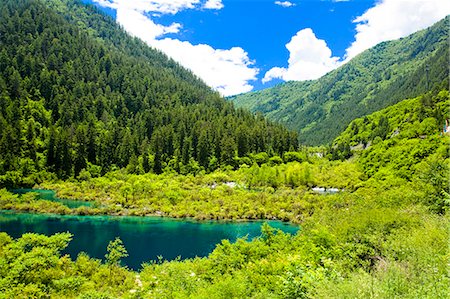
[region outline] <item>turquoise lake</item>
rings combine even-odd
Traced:
[[[246,222],[232,222],[210,221],[199,222],[191,220],[181,220],[159,217],[84,216],[39,215],[6,211],[0,211],[0,231],[5,232],[15,238],[20,237],[23,233],[32,232],[49,235],[59,232],[69,232],[73,234],[73,239],[64,253],[69,254],[73,259],[81,252],[85,252],[91,257],[103,259],[109,242],[115,238],[120,236],[130,256],[124,259],[122,263],[135,270],[139,270],[143,262],[156,261],[160,255],[167,260],[172,260],[178,257],[182,259],[207,256],[221,240],[226,239],[234,241],[238,238],[246,236],[250,239],[259,236],[262,221]],[[271,226],[293,234],[298,231],[298,226],[292,225],[277,221],[267,221]]]
[[[23,188],[19,189],[13,189],[9,190],[10,192],[21,195],[26,193],[31,192],[38,194],[39,199],[47,200],[56,202],[60,202],[61,204],[65,205],[70,208],[76,208],[81,206],[85,206],[89,207],[92,206],[92,203],[84,201],[82,201],[67,199],[58,198],[53,190],[30,189],[27,188]]]

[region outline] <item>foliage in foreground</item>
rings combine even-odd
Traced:
[[[72,237],[69,233],[57,234],[49,237],[35,234],[25,234],[17,240],[12,240],[6,233],[0,233],[0,298],[44,298],[48,297],[57,298],[73,298],[77,297],[86,298],[108,298],[105,294],[114,294],[115,297],[125,295],[135,285],[135,274],[116,264],[102,264],[100,260],[95,260],[82,253],[73,261],[66,255],[62,256],[61,251],[66,248]],[[113,248],[110,252],[115,252]]]

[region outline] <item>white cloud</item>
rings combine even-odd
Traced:
[[[275,1],[274,3],[277,5],[284,7],[288,7],[295,6],[295,4],[289,1]]]
[[[318,40],[311,29],[305,29],[298,32],[286,46],[290,53],[289,64],[287,68],[275,67],[267,71],[262,81],[265,83],[275,78],[286,80],[305,80],[318,78],[330,71],[349,61],[353,57],[383,41],[392,40],[407,36],[412,33],[430,26],[441,19],[450,14],[450,1],[436,0],[381,0],[363,14],[355,19],[356,29],[355,41],[346,50],[344,58],[331,57],[331,51],[323,40]],[[333,0],[337,3],[345,0]]]
[[[103,6],[109,7],[115,9],[127,9],[134,10],[140,12],[157,12],[165,14],[174,14],[182,10],[195,8],[196,6],[200,4],[200,0],[93,0]]]
[[[249,84],[249,81],[255,80],[258,73],[258,69],[252,67],[253,63],[249,58],[247,53],[241,47],[234,47],[228,50],[219,49],[215,49],[208,45],[203,44],[193,45],[189,42],[166,38],[166,39],[156,41],[155,46],[186,67],[190,69],[210,86],[225,96],[251,91],[254,87]]]
[[[181,27],[182,24],[174,23],[169,26],[165,26],[158,24],[154,23],[151,19],[147,17],[142,13],[138,11],[131,9],[125,8],[117,9],[117,22],[123,26],[127,31],[134,36],[140,37],[141,39],[150,44],[151,44],[159,37],[169,33],[177,33]]]
[[[206,9],[222,9],[224,6],[222,2],[222,0],[207,0],[203,7]]]
[[[332,57],[332,53],[324,40],[318,39],[310,28],[299,31],[286,46],[290,54],[287,68],[274,67],[266,73],[262,81],[265,83],[275,78],[279,78],[286,81],[291,80],[305,80],[316,79],[339,65],[339,58],[335,57]]]
[[[407,36],[412,33],[430,26],[450,13],[450,1],[440,0],[382,0],[363,14],[355,19],[357,33],[354,41],[346,51],[346,60],[348,60],[365,50],[374,46],[383,41],[392,40]]]
[[[168,26],[164,26],[156,23],[149,16],[149,12],[160,14],[174,14],[183,9],[222,9],[223,5],[221,0],[209,0],[201,2],[197,0],[138,0],[134,1],[116,0],[94,0],[101,5],[115,9],[117,14],[117,22],[122,25],[127,32],[140,38],[148,44],[162,51],[201,78],[207,84],[225,96],[251,91],[254,87],[248,83],[255,80],[259,70],[255,68],[247,53],[241,47],[234,47],[230,49],[215,49],[208,45],[202,44],[197,45],[170,38],[163,38],[166,33],[178,33],[182,26],[178,23],[174,23]]]

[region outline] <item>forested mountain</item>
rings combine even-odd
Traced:
[[[140,40],[129,36],[112,19],[93,8],[72,0],[4,0],[0,4],[0,183],[18,182],[18,178],[31,177],[31,184],[49,171],[61,178],[77,177],[83,168],[97,175],[118,167],[126,167],[130,172],[139,173],[151,171],[159,174],[166,167],[185,173],[200,169],[211,170],[223,165],[233,164],[236,158],[259,152],[278,154],[297,147],[297,135],[246,111],[236,109],[192,74],[161,53],[148,47]]]
[[[444,89],[438,93],[428,93],[413,99],[404,100],[394,105],[364,117],[353,120],[347,128],[333,141],[333,147],[338,148],[350,147],[356,150],[362,150],[371,146],[371,145],[380,143],[385,140],[406,139],[411,139],[415,138],[424,140],[431,135],[436,135],[443,131],[450,107],[450,99],[448,91]]]
[[[289,128],[298,131],[301,144],[318,145],[329,143],[340,134],[353,119],[369,114],[396,103],[406,98],[413,98],[434,88],[438,90],[448,85],[449,65],[448,31],[449,23],[449,16],[431,27],[396,41],[383,42],[359,55],[346,64],[317,80],[297,82],[287,82],[268,89],[236,96],[230,98],[237,106],[247,108],[254,112],[260,111],[270,119],[286,124]]]
[[[426,165],[422,161],[428,161],[427,167],[434,167],[429,172],[442,177],[431,180],[434,184],[438,184],[439,189],[435,195],[436,199],[445,197],[442,191],[448,192],[448,169],[448,159],[450,155],[448,144],[448,140],[442,137],[450,106],[450,98],[449,93],[446,89],[439,92],[427,93],[416,98],[402,101],[394,105],[364,117],[353,120],[347,128],[333,143],[331,150],[331,159],[348,159],[352,153],[359,152],[359,161],[368,176],[374,176],[380,179],[386,179],[391,175],[408,180],[415,176],[417,177],[421,170]],[[440,209],[444,208],[442,200]]]

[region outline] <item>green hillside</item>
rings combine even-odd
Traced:
[[[449,66],[448,34],[449,16],[431,27],[396,41],[383,42],[359,55],[346,64],[317,80],[298,82],[288,82],[268,89],[236,96],[230,98],[237,106],[247,108],[254,112],[260,111],[270,119],[281,122],[299,133],[300,142],[309,145],[319,145],[328,144],[342,132],[353,119],[369,114],[396,103],[403,99],[415,97],[435,87],[439,90],[448,85]]]
[[[100,13],[95,8],[73,1],[6,0],[0,3],[0,182],[7,184],[20,183],[32,184],[54,173],[61,178],[77,177],[83,169],[96,177],[110,170],[125,167],[131,173],[160,172],[167,168],[183,173],[213,170],[222,165],[233,165],[236,158],[259,152],[281,155],[286,150],[297,148],[296,134],[242,110],[237,110],[192,74],[161,53],[148,47],[141,41],[126,34],[111,18]],[[27,182],[21,180],[28,176]]]
[[[437,210],[441,211],[449,208],[449,202],[444,203],[443,198],[448,197],[448,169],[449,147],[448,140],[442,136],[445,123],[450,107],[450,98],[448,89],[434,94],[428,93],[416,98],[402,101],[397,104],[362,118],[355,119],[347,128],[333,143],[330,153],[332,159],[348,159],[353,152],[358,154],[358,160],[364,171],[368,176],[382,180],[389,180],[392,176],[408,180],[429,178],[435,188],[432,200]],[[423,174],[428,171],[427,175]]]
[[[420,138],[425,139],[429,135],[434,135],[442,131],[449,111],[450,101],[448,90],[444,90],[433,96],[429,93],[425,94],[413,99],[404,100],[394,105],[364,117],[353,120],[344,132],[339,135],[332,144],[335,146],[348,145],[360,150],[386,140],[401,140],[407,138]]]

